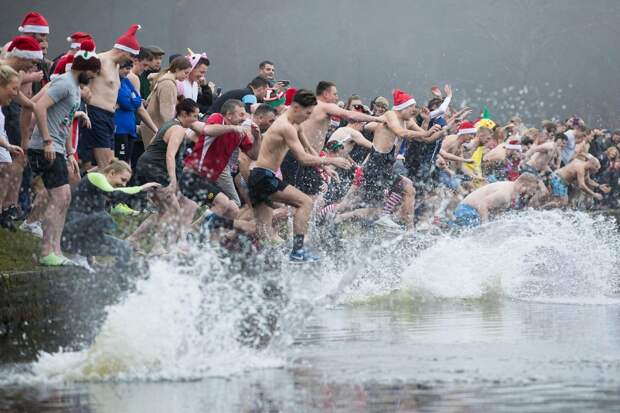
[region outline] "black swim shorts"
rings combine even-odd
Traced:
[[[211,205],[218,194],[222,192],[220,187],[206,178],[190,171],[185,170],[182,174],[179,185],[182,193],[187,197],[201,204],[206,204]]]
[[[281,165],[281,169],[284,183],[291,185],[308,195],[315,195],[319,193],[323,184],[323,179],[315,166],[302,166],[299,162],[289,150]]]
[[[272,170],[256,167],[251,170],[248,182],[248,188],[250,199],[252,206],[256,206],[262,203],[271,203],[269,197],[273,194],[284,190],[288,185],[278,178]]]
[[[115,149],[114,141],[115,123],[115,114],[95,106],[87,105],[87,109],[91,124],[91,128],[80,127],[80,137],[78,151],[81,160],[95,162],[93,151],[96,148]]]
[[[67,161],[64,154],[56,153],[55,159],[51,162],[45,158],[44,150],[28,149],[28,156],[29,162],[34,176],[41,176],[43,182],[46,189],[53,189],[68,184],[68,174]]]

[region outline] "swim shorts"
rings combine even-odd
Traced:
[[[319,193],[323,184],[323,179],[315,166],[307,166],[301,165],[291,152],[289,151],[285,157],[281,165],[281,169],[284,183],[291,185],[308,195],[315,195]]]
[[[481,225],[481,219],[478,211],[473,207],[465,203],[461,202],[457,207],[454,213],[455,220],[455,224],[461,227],[475,227]]]
[[[563,198],[568,196],[568,186],[564,180],[558,175],[554,173],[552,174],[550,182],[553,196],[557,197],[561,197]]]
[[[34,176],[41,176],[43,182],[46,189],[53,189],[68,184],[68,174],[67,161],[64,154],[56,153],[54,161],[50,162],[45,156],[43,150],[28,149],[28,159]]]
[[[115,149],[114,139],[115,125],[115,114],[95,106],[87,105],[87,109],[88,115],[91,121],[91,128],[81,128],[80,133],[80,137],[78,153],[81,160],[95,162],[93,151],[96,148]]]
[[[211,205],[217,195],[222,191],[220,187],[206,178],[202,177],[195,173],[188,171],[183,171],[180,181],[180,188],[182,193],[187,197],[201,204],[206,204]]]
[[[288,185],[278,178],[274,172],[268,169],[256,167],[251,170],[248,180],[248,188],[250,199],[252,206],[256,206],[262,203],[271,203],[269,197],[273,194],[284,190]]]

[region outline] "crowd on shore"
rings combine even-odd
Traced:
[[[291,243],[291,262],[315,262],[321,258],[305,245],[308,228],[354,221],[400,233],[479,226],[505,211],[526,208],[618,208],[620,169],[620,131],[591,127],[576,115],[527,127],[518,115],[501,123],[486,107],[479,114],[466,107],[456,108],[451,85],[430,88],[427,102],[418,102],[410,92],[395,88],[390,99],[379,95],[369,102],[354,94],[341,102],[336,84],[324,80],[310,88],[277,78],[275,63],[262,60],[247,84],[224,92],[208,79],[209,57],[201,50],[169,55],[158,46],[141,46],[138,37],[139,24],[133,25],[105,52],[87,31],[68,34],[69,50],[52,60],[47,54],[51,28],[43,15],[32,11],[25,16],[15,37],[3,46],[0,67],[0,225],[7,230],[28,232],[42,238],[38,263],[48,266],[76,265],[67,255],[89,257],[112,255],[126,262],[132,254],[163,254],[181,248],[192,238],[203,237],[225,243],[242,233],[258,247]],[[134,232],[124,239],[115,234],[114,214],[143,217]]]

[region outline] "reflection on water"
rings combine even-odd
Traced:
[[[237,375],[182,382],[105,382],[99,383],[7,385],[0,389],[0,411],[79,412],[237,412],[278,412],[301,411],[340,412],[393,411],[397,412],[556,411],[617,411],[620,402],[620,306],[583,306],[531,303],[516,301],[414,303],[387,299],[380,304],[322,310],[314,315],[287,354],[288,368],[253,370]]]

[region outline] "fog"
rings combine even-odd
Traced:
[[[487,104],[493,115],[501,121],[516,113],[531,122],[579,113],[593,126],[620,127],[620,94],[617,80],[620,61],[617,43],[620,39],[620,2],[616,0],[579,1],[575,0],[521,0],[515,1],[483,0],[389,1],[349,0],[282,1],[198,0],[103,1],[81,0],[14,1],[0,0],[3,8],[0,18],[0,35],[6,42],[16,34],[20,22],[26,11],[35,10],[44,14],[51,25],[50,56],[54,57],[67,48],[66,36],[73,31],[88,31],[94,35],[99,51],[107,50],[132,22],[144,26],[138,36],[143,45],[157,44],[169,53],[184,53],[187,47],[207,53],[212,63],[207,76],[225,90],[244,86],[256,73],[258,62],[266,58],[275,62],[278,78],[291,80],[293,85],[313,89],[318,80],[332,80],[337,83],[342,100],[354,92],[368,99],[378,95],[390,97],[391,90],[396,87],[410,91],[420,103],[428,100],[430,86],[449,82],[455,87],[455,105],[471,105],[477,110]]]

